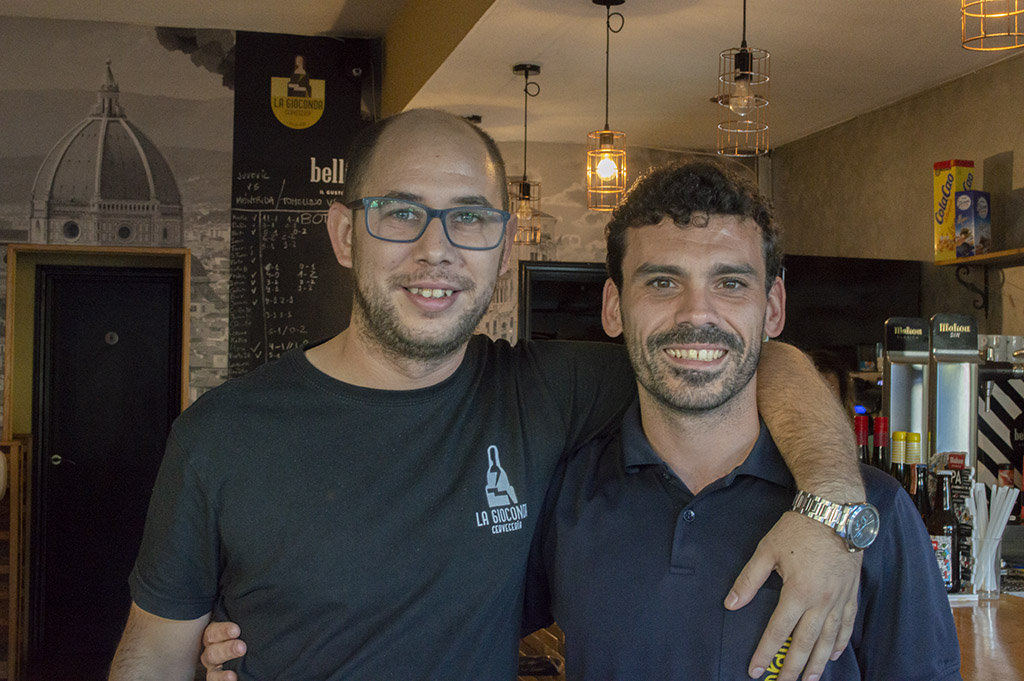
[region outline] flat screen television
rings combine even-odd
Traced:
[[[601,322],[601,310],[602,292],[607,275],[604,263],[545,261],[519,261],[518,332],[521,339],[606,341],[621,342],[621,338],[612,340],[604,333]]]
[[[784,259],[787,311],[785,327],[780,338],[803,349],[827,348],[849,357],[853,368],[857,346],[873,345],[884,340],[884,321],[891,316],[919,317],[921,310],[921,262],[913,261],[787,255]]]

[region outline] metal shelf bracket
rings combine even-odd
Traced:
[[[982,264],[980,267],[983,273],[983,288],[980,288],[971,282],[962,278],[970,275],[971,267],[965,264],[956,266],[955,276],[958,282],[977,296],[977,299],[973,301],[974,309],[983,310],[985,318],[988,319],[989,307],[989,285],[988,266]]]

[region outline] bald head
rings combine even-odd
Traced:
[[[387,157],[398,145],[405,151],[434,143],[440,138],[454,139],[469,144],[481,144],[485,159],[478,170],[481,175],[492,175],[500,194],[503,208],[508,209],[505,168],[503,160],[494,140],[484,131],[460,117],[439,110],[423,109],[413,109],[387,118],[370,125],[359,133],[353,141],[346,156],[346,179],[344,187],[344,199],[346,203],[357,200],[363,196],[362,188],[371,166],[380,163],[387,163]]]

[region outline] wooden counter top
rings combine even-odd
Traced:
[[[960,644],[962,677],[966,681],[1019,681],[1024,678],[1024,598],[1004,594],[996,601],[980,601],[976,604],[955,606],[952,610]]]

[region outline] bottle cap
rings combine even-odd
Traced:
[[[856,439],[858,445],[867,445],[868,439],[868,415],[855,415],[854,420],[854,427]]]
[[[911,465],[917,465],[923,463],[921,445],[921,433],[909,432],[905,434],[906,439],[905,458],[905,463]]]
[[[889,428],[889,417],[879,416],[874,418],[874,428],[875,442],[881,444],[886,445],[888,444]],[[882,442],[883,438],[886,442]]]
[[[893,464],[905,464],[906,439],[907,433],[903,431],[896,431],[892,433],[891,459]]]

